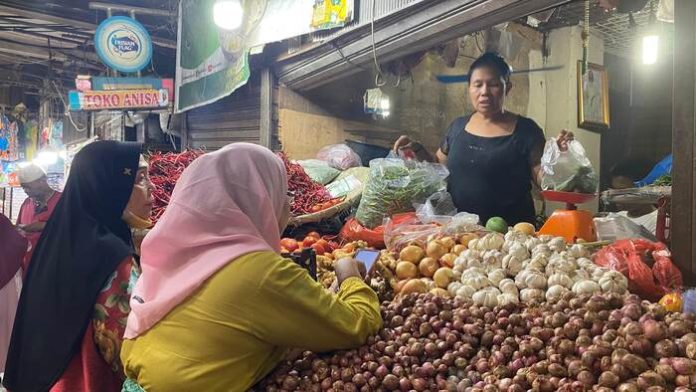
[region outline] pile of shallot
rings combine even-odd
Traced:
[[[614,293],[578,296],[569,291],[553,303],[545,302],[535,306],[523,306],[513,303],[491,308],[476,305],[461,297],[453,299],[427,294],[411,294],[382,304],[383,329],[359,349],[323,354],[306,352],[296,360],[283,363],[256,387],[257,391],[445,391],[469,392],[580,391],[690,391],[696,384],[696,317],[679,313],[668,313],[659,305],[640,300],[637,296]]]

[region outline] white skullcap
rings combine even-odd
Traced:
[[[39,166],[34,164],[30,164],[30,165],[19,168],[17,175],[20,184],[24,184],[32,182],[40,179],[46,176],[46,172]]]

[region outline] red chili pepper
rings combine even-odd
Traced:
[[[153,193],[153,206],[150,219],[154,222],[158,220],[164,212],[167,206],[176,183],[186,167],[192,163],[195,159],[204,153],[202,150],[187,150],[180,153],[167,153],[155,152],[150,154],[149,159],[149,168],[148,172],[152,183],[154,187]]]

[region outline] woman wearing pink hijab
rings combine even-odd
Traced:
[[[280,234],[289,219],[286,172],[282,161],[266,148],[239,142],[200,157],[184,172],[175,188],[168,209],[143,242],[141,260],[142,274],[135,287],[121,356],[128,378],[123,391],[246,391],[276,366],[290,350],[298,348],[319,351],[358,347],[382,325],[376,293],[363,283],[356,260],[340,260],[335,270],[341,288],[336,295],[330,294],[301,267],[279,255]]]

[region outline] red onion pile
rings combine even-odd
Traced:
[[[690,391],[696,384],[696,317],[679,313],[668,313],[659,305],[643,301],[633,294],[625,297],[615,294],[575,297],[569,294],[556,303],[529,307],[510,305],[493,309],[473,305],[460,299],[447,299],[428,294],[412,294],[395,301],[382,303],[383,329],[359,349],[323,354],[305,352],[299,359],[282,364],[254,389],[260,391],[390,391],[524,392],[529,390],[541,392],[562,391]]]

